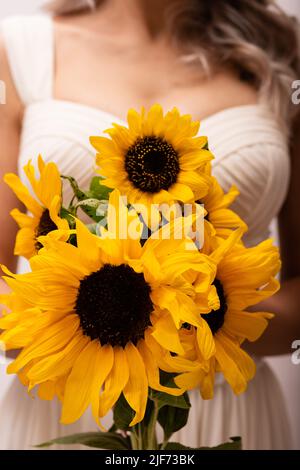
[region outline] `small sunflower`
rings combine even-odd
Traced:
[[[23,256],[28,259],[35,255],[42,246],[38,241],[38,237],[45,235],[58,229],[64,230],[68,230],[69,226],[66,220],[61,219],[59,215],[62,201],[62,187],[60,175],[56,165],[53,163],[45,164],[41,156],[38,157],[38,166],[40,174],[40,179],[36,180],[34,166],[29,162],[24,168],[25,173],[37,198],[34,198],[30,193],[27,187],[23,184],[18,176],[10,173],[5,175],[4,180],[14,192],[20,201],[24,204],[31,215],[23,213],[17,209],[11,210],[11,215],[17,223],[20,229],[17,234],[14,252],[16,256]],[[66,235],[61,235],[64,239]]]
[[[106,131],[110,137],[90,137],[91,143],[97,151],[97,163],[101,174],[106,179],[101,183],[110,188],[118,188],[122,194],[127,196],[129,203],[134,204],[141,204],[148,208],[152,204],[159,204],[177,201],[184,203],[192,202],[206,195],[211,183],[210,177],[205,170],[207,163],[213,159],[211,152],[206,149],[207,137],[196,137],[199,129],[199,123],[191,121],[189,114],[181,116],[176,108],[164,115],[160,105],[153,105],[146,115],[143,109],[141,114],[131,109],[128,114],[128,128],[115,123],[113,128]]]
[[[21,379],[30,389],[39,385],[39,396],[48,400],[57,394],[63,403],[62,422],[66,424],[78,420],[90,404],[96,422],[112,408],[123,391],[125,399],[136,413],[131,425],[141,421],[144,416],[149,387],[175,395],[183,394],[183,390],[161,386],[159,379],[159,368],[168,371],[181,372],[193,369],[196,365],[178,355],[184,352],[179,339],[180,328],[186,322],[196,326],[204,321],[198,314],[199,302],[194,302],[196,294],[193,282],[197,279],[197,290],[208,288],[215,271],[215,262],[205,255],[198,252],[191,240],[158,237],[148,239],[142,247],[139,236],[144,228],[135,211],[129,211],[121,202],[117,189],[110,194],[108,214],[108,229],[103,229],[101,238],[93,234],[78,219],[76,229],[77,247],[49,236],[38,238],[44,246],[30,261],[32,272],[16,276],[3,267],[7,275],[4,279],[14,292],[0,299],[12,309],[0,322],[0,328],[6,329],[0,338],[10,348],[23,348],[15,361],[8,366],[8,373],[19,373]],[[16,299],[28,304],[24,311],[14,306]],[[208,313],[209,308],[205,295],[200,309]],[[178,229],[180,222],[178,217],[172,226],[173,235]],[[118,223],[125,220],[125,228]],[[124,236],[115,236],[122,230]],[[166,230],[166,225],[159,234]]]
[[[203,206],[205,215],[203,222],[203,229],[201,251],[202,251],[208,254],[215,250],[218,245],[218,238],[226,239],[233,231],[239,228],[246,232],[248,228],[244,221],[232,210],[229,207],[239,195],[238,189],[234,186],[232,186],[226,195],[215,177],[211,176],[211,185],[207,195],[203,198],[195,203],[195,209],[201,204]],[[209,164],[206,172],[211,175],[211,165]]]
[[[226,195],[215,177],[212,177],[212,183],[206,196],[202,198],[200,202],[203,204],[207,214],[205,218],[210,223],[211,223],[216,232],[216,236],[224,238],[227,238],[233,230],[242,227],[246,232],[247,227],[240,217],[232,210],[228,209],[238,196],[240,191],[234,186],[232,186]]]
[[[200,314],[206,323],[207,327],[201,329],[192,327],[189,331],[183,331],[181,343],[187,343],[186,356],[191,360],[199,360],[199,368],[178,376],[175,381],[178,386],[190,389],[199,386],[203,399],[209,399],[213,397],[215,372],[221,372],[236,394],[242,393],[246,390],[247,384],[255,375],[255,364],[251,357],[240,347],[245,340],[255,341],[262,335],[273,315],[266,312],[259,312],[251,313],[246,309],[275,294],[279,287],[279,282],[274,278],[280,268],[279,250],[272,244],[272,240],[267,240],[252,248],[245,248],[239,241],[240,232],[236,231],[225,241],[219,241],[219,247],[212,253],[211,257],[217,264],[217,272],[212,285],[217,295],[217,300],[213,294],[212,299],[212,311],[207,314]],[[207,350],[207,343],[210,343],[211,356],[204,358],[203,349]],[[203,359],[207,360],[206,367],[203,367]]]

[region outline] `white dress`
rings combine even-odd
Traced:
[[[121,122],[118,118],[98,109],[71,102],[54,99],[52,95],[54,64],[53,22],[49,17],[40,15],[32,17],[16,17],[5,20],[2,25],[12,76],[17,90],[25,106],[19,161],[20,174],[23,175],[22,168],[29,158],[36,158],[40,152],[46,161],[56,161],[61,173],[74,176],[84,188],[93,172],[94,152],[89,143],[89,136],[97,134],[110,126],[112,121]],[[211,149],[215,153],[214,172],[226,191],[234,183],[242,192],[234,208],[247,222],[250,229],[245,241],[250,246],[268,237],[270,223],[278,213],[286,195],[289,179],[289,158],[286,138],[272,115],[266,107],[259,104],[227,109],[203,120],[200,133],[208,136]],[[236,397],[222,379],[217,383],[214,400],[207,402],[202,401],[197,390],[191,393],[192,409],[188,426],[173,438],[191,446],[215,445],[225,441],[231,436],[241,435],[246,449],[288,449],[291,445],[289,427],[285,406],[279,384],[272,371],[264,360],[259,360],[257,367],[257,374],[244,395]],[[66,434],[93,430],[97,427],[88,413],[78,422],[70,426],[59,425],[60,405],[56,402],[44,402],[29,396],[16,377],[5,375],[5,368],[0,365],[0,449],[29,449],[32,445]]]

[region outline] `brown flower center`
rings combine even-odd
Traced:
[[[160,137],[148,136],[137,140],[136,142],[128,151],[125,158],[125,168],[129,179],[135,187],[143,192],[152,193],[156,193],[162,190],[168,190],[177,180],[180,170],[178,154],[170,144]]]
[[[124,264],[117,266],[106,264],[100,270],[93,273],[81,280],[76,301],[75,309],[80,318],[81,326],[85,334],[92,339],[98,339],[102,345],[107,344],[124,347],[129,341],[135,344],[144,336],[144,331],[150,324],[150,315],[153,310],[153,306],[150,298],[151,288],[145,280],[143,274],[137,273],[129,266]]]
[[[45,209],[40,219],[39,225],[37,226],[36,231],[36,239],[40,236],[45,236],[52,231],[57,229],[57,227],[50,217],[49,209]],[[42,244],[39,242],[37,240],[35,246],[37,251],[42,248]]]
[[[228,309],[225,296],[224,289],[221,282],[216,278],[213,284],[215,285],[220,302],[220,308],[202,316],[209,326],[213,334],[216,334],[219,329],[221,329],[224,323],[227,310]]]

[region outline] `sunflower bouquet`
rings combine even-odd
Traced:
[[[6,308],[0,321],[1,341],[7,349],[20,349],[17,358],[9,364],[7,372],[18,376],[29,391],[36,389],[39,397],[45,400],[60,399],[62,406],[61,423],[74,423],[90,408],[100,431],[59,438],[47,443],[80,444],[105,449],[168,449],[185,448],[180,443],[170,442],[171,436],[188,422],[190,407],[188,391],[197,388],[204,399],[213,399],[215,375],[222,373],[236,395],[242,393],[255,374],[255,362],[241,347],[245,340],[256,341],[264,331],[273,315],[265,312],[252,313],[247,310],[275,293],[280,286],[275,277],[280,267],[279,253],[270,239],[250,249],[244,246],[242,238],[247,226],[230,207],[239,192],[234,186],[226,195],[211,173],[212,156],[206,137],[199,136],[199,124],[175,109],[164,115],[161,107],[155,104],[148,113],[129,110],[128,127],[115,124],[102,136],[91,137],[90,142],[97,152],[95,174],[88,188],[81,188],[71,175],[61,175],[55,164],[38,159],[39,177],[31,161],[24,169],[32,190],[28,189],[15,174],[7,174],[4,179],[28,209],[25,214],[16,209],[10,213],[19,226],[14,254],[28,258],[31,271],[24,274],[15,274],[2,266],[11,293],[0,298]],[[67,205],[63,198],[63,183],[71,185],[73,196]],[[103,418],[113,409],[113,422],[110,429],[104,429]],[[164,431],[161,443],[157,437],[157,422]],[[226,445],[235,448],[239,443],[235,441]]]

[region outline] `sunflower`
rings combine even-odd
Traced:
[[[148,394],[148,387],[175,395],[183,394],[183,389],[165,387],[160,384],[159,369],[175,372],[192,371],[196,364],[179,356],[184,352],[179,339],[180,329],[185,322],[196,326],[204,321],[198,314],[199,302],[195,303],[196,292],[193,283],[197,279],[197,290],[209,288],[216,269],[215,262],[205,255],[198,252],[192,241],[176,237],[181,220],[177,218],[171,228],[171,239],[163,237],[167,225],[160,232],[161,237],[149,238],[143,246],[139,240],[143,227],[137,214],[123,204],[119,193],[116,189],[110,196],[108,214],[108,229],[103,228],[101,237],[91,234],[85,225],[78,220],[76,226],[77,247],[49,236],[39,237],[38,241],[45,246],[30,260],[31,272],[19,275],[12,274],[4,267],[6,281],[14,293],[0,299],[12,309],[0,322],[0,328],[6,329],[0,338],[10,348],[23,348],[15,361],[8,366],[8,373],[19,373],[20,378],[30,389],[39,385],[39,396],[48,400],[57,394],[63,403],[62,422],[66,424],[76,421],[90,405],[96,421],[107,414],[122,393],[129,404],[136,413],[131,425],[143,420]],[[28,304],[25,309],[14,308],[16,298]],[[208,312],[210,308],[204,295],[200,311]]]
[[[64,230],[68,230],[69,226],[67,221],[60,218],[59,214],[61,209],[62,197],[62,186],[59,171],[54,163],[45,164],[41,156],[38,157],[38,166],[40,174],[40,179],[36,180],[34,168],[30,161],[23,169],[32,187],[37,199],[32,196],[27,188],[16,175],[10,173],[5,175],[4,180],[14,192],[20,201],[24,204],[31,215],[23,213],[17,209],[11,210],[11,215],[17,223],[20,229],[17,234],[14,252],[16,256],[23,256],[29,259],[36,254],[42,245],[38,242],[38,237],[49,233],[58,229]],[[65,239],[66,235],[61,233],[62,238]]]
[[[191,360],[199,360],[199,369],[182,374],[175,379],[176,385],[190,389],[199,386],[203,399],[209,399],[213,397],[215,372],[221,372],[236,394],[242,393],[246,390],[247,384],[255,375],[255,364],[251,357],[240,347],[245,340],[255,341],[262,335],[273,315],[266,312],[260,312],[250,313],[247,309],[274,294],[279,289],[279,282],[274,278],[280,268],[280,263],[278,249],[272,244],[272,240],[267,240],[252,248],[246,248],[238,241],[243,230],[234,232],[226,241],[219,240],[219,247],[211,254],[211,258],[217,263],[217,271],[212,286],[217,293],[218,300],[213,296],[211,305],[212,309],[211,313],[201,315],[206,323],[205,328],[192,328],[188,331],[183,331],[181,343],[188,345],[185,349],[186,355]],[[210,357],[203,355],[205,350],[210,350]],[[203,359],[207,360],[206,367],[203,367]]]
[[[212,177],[212,183],[206,196],[202,198],[200,202],[202,203],[207,213],[206,220],[211,223],[216,232],[216,236],[224,238],[227,238],[233,230],[242,227],[246,232],[247,226],[235,212],[229,208],[238,196],[240,191],[234,186],[232,186],[226,195],[215,177]]]
[[[105,178],[101,183],[110,188],[118,188],[122,194],[127,196],[129,203],[142,205],[147,208],[152,204],[170,203],[177,201],[184,203],[189,203],[205,196],[209,189],[211,182],[209,175],[204,170],[213,157],[210,151],[206,149],[207,137],[196,137],[199,130],[199,122],[192,122],[189,115],[181,116],[176,108],[164,115],[160,105],[153,105],[146,115],[143,109],[141,114],[131,109],[128,114],[128,128],[115,123],[113,128],[106,131],[109,137],[90,137],[91,143],[97,151],[97,162],[101,175]]]
[[[218,247],[218,238],[226,239],[235,229],[242,228],[245,233],[248,228],[244,221],[232,210],[229,207],[239,195],[238,189],[234,186],[232,186],[226,195],[215,177],[211,176],[211,181],[212,183],[206,196],[194,204],[195,213],[200,204],[204,209],[204,216],[202,228],[201,227],[202,233],[198,234],[195,227],[194,231],[200,242],[200,247],[203,252],[210,253]],[[211,175],[211,165],[208,165],[206,172]]]

